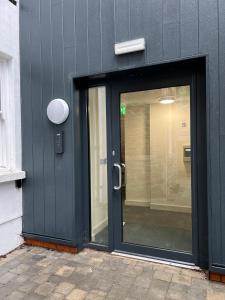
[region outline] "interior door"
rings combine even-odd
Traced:
[[[116,82],[112,86],[112,169],[113,191],[112,191],[114,238],[114,244],[115,250],[187,262],[195,262],[197,249],[197,229],[195,220],[196,216],[195,175],[195,129],[195,109],[193,77],[190,73],[149,77],[140,75],[128,77]]]

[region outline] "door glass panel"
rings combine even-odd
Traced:
[[[127,93],[121,94],[120,100],[121,132],[121,162],[123,169],[122,205],[123,215],[121,222],[123,242],[161,248],[188,252],[192,252],[192,210],[191,187],[191,150],[190,127],[190,86],[175,87]]]
[[[108,193],[107,170],[107,153],[106,118],[106,91],[105,87],[95,87],[88,90],[88,106],[89,128],[89,145],[90,167],[90,180],[91,202],[91,241],[102,244],[106,244],[108,241]]]

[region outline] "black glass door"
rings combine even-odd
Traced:
[[[181,78],[172,78],[157,81],[147,77],[138,76],[129,80],[125,79],[113,85],[112,92],[112,115],[113,147],[112,151],[113,161],[112,171],[113,175],[114,232],[115,248],[117,250],[190,262],[194,261],[193,255],[194,251],[193,222],[193,204],[195,200],[193,196],[193,168],[192,150],[193,144],[192,133],[194,129],[191,112],[193,108],[192,101],[193,89],[191,76],[185,76]]]
[[[82,160],[84,164],[83,181],[84,200],[82,204],[84,213],[84,238],[83,247],[87,246],[112,251],[117,251],[152,257],[193,263],[199,266],[207,267],[208,261],[207,199],[206,118],[205,85],[205,69],[201,64],[195,63],[191,64],[187,63],[175,64],[129,70],[110,73],[98,78],[85,78],[80,81],[83,125],[82,133],[83,139],[83,150]]]

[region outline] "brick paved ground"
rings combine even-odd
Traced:
[[[211,300],[225,300],[225,284],[212,283],[205,279],[205,274],[200,272],[148,262],[120,257],[105,253],[90,250],[86,250],[76,255],[64,253],[60,253],[39,248],[25,247],[12,252],[5,258],[0,258],[0,299],[11,299],[15,300],[24,299],[34,300],[39,299],[91,300],[114,299],[118,300],[147,299],[154,300],[163,299],[170,300],[175,299],[179,300],[192,299],[200,300],[204,299]]]

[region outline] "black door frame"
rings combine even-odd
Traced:
[[[112,119],[112,111],[118,110],[115,105],[115,90],[132,91],[152,89],[189,84],[191,85],[191,120],[192,125],[191,129],[192,143],[192,173],[193,227],[193,255],[179,252],[157,249],[149,247],[142,248],[136,245],[126,245],[119,249],[121,251],[162,259],[188,262],[193,263],[202,267],[207,267],[208,263],[208,250],[207,205],[207,180],[206,176],[207,172],[206,160],[206,128],[205,73],[205,61],[185,61],[177,63],[166,64],[158,66],[140,68],[131,70],[110,73],[102,76],[80,78],[75,81],[76,89],[80,90],[80,102],[82,118],[82,160],[86,162],[83,167],[83,187],[82,208],[83,216],[82,239],[83,241],[81,247],[89,247],[111,251],[116,250],[114,236],[118,234],[118,224],[114,224],[115,216],[118,212],[118,207],[113,198],[115,195],[113,189],[113,164],[119,161],[119,156],[112,158],[112,150],[116,146],[112,144],[115,139],[115,131],[112,130],[112,123],[119,127],[119,123]],[[100,245],[90,242],[90,214],[89,163],[88,137],[87,92],[87,88],[96,86],[106,86],[107,96],[107,136],[108,158],[108,187],[109,191],[108,196],[109,206],[109,246]]]
[[[112,118],[114,125],[112,129],[113,135],[113,148],[116,154],[113,158],[113,164],[116,163],[121,164],[120,151],[120,95],[122,93],[133,92],[180,86],[189,85],[190,89],[191,99],[190,103],[191,109],[191,127],[192,163],[192,182],[196,183],[195,176],[197,172],[196,167],[196,118],[195,79],[193,73],[181,71],[183,72],[175,72],[171,74],[164,73],[163,75],[151,76],[138,76],[138,75],[128,79],[124,79],[113,83],[112,88],[112,100],[113,104],[112,109]],[[197,263],[197,259],[196,256],[198,252],[197,245],[197,240],[198,225],[195,221],[197,217],[197,201],[196,188],[194,184],[192,184],[192,244],[192,254],[176,251],[147,246],[131,244],[122,242],[122,226],[121,222],[122,218],[122,206],[121,191],[112,190],[113,198],[114,223],[113,221],[115,237],[114,244],[115,250],[154,257],[159,257],[163,259],[181,261],[188,263]],[[116,170],[113,173],[113,184],[116,184],[117,178]]]

